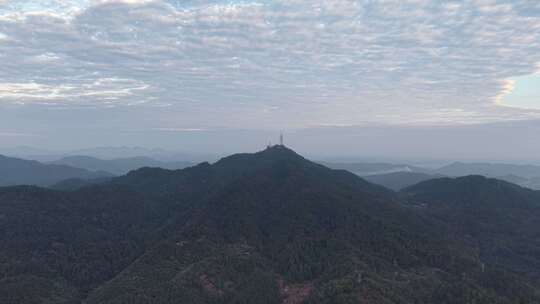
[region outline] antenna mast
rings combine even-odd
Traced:
[[[283,132],[280,132],[280,145],[283,146],[284,145],[283,142]]]

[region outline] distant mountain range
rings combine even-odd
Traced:
[[[194,163],[185,161],[168,162],[158,161],[148,157],[137,157],[121,158],[106,160],[88,156],[68,156],[52,162],[50,163],[53,164],[66,165],[93,171],[106,171],[116,175],[122,175],[127,173],[132,170],[138,169],[144,167],[156,167],[173,170],[176,169],[182,169],[189,166],[194,165]]]
[[[425,180],[443,176],[455,177],[471,175],[481,175],[501,179],[532,189],[540,190],[540,166],[491,163],[470,163],[457,162],[438,168],[426,168],[401,164],[383,163],[323,163],[331,168],[348,170],[374,183],[379,184],[394,190],[398,190]]]
[[[537,236],[540,228],[540,193],[507,182],[478,176],[432,179],[406,188],[398,193],[370,183],[347,171],[330,169],[305,159],[286,147],[274,146],[258,153],[232,155],[212,164],[204,163],[181,170],[142,168],[95,185],[65,192],[25,186],[0,188],[0,303],[164,303],[286,303],[443,303],[540,303],[540,240]]]
[[[192,161],[162,161],[143,156],[106,159],[83,155],[71,155],[41,163],[29,162],[26,169],[14,174],[9,170],[0,171],[0,185],[29,184],[33,185],[48,186],[54,185],[60,189],[70,188],[79,185],[93,184],[105,177],[116,175],[124,175],[130,171],[145,167],[161,168],[174,170],[188,167],[197,163]],[[467,163],[457,162],[438,168],[426,168],[404,164],[382,163],[336,163],[320,162],[330,168],[347,170],[356,174],[373,183],[381,185],[393,190],[397,191],[422,181],[445,176],[454,176],[480,175],[501,179],[527,188],[540,190],[540,166],[530,165],[499,164],[487,163]],[[120,154],[129,151],[128,155],[146,151],[154,151],[141,148],[95,148],[93,152],[100,151],[110,156],[110,151],[115,151]],[[42,169],[34,174],[27,173],[33,171],[33,165]],[[19,151],[35,152],[35,149],[26,148]],[[4,160],[17,160],[5,156]],[[26,160],[17,159],[21,165]],[[59,183],[65,179],[69,179],[64,183]],[[89,149],[85,152],[93,153]],[[51,172],[45,174],[40,172]]]
[[[532,189],[540,190],[540,166],[530,165],[501,164],[497,163],[470,163],[456,162],[433,171],[437,174],[448,176],[456,176],[479,175],[505,180],[519,185],[525,187]]]
[[[524,178],[533,178],[540,177],[540,166],[530,165],[501,164],[493,163],[470,163],[456,162],[438,169],[434,172],[448,176],[462,176],[476,174],[491,177],[497,177],[511,175],[518,176]]]
[[[83,179],[89,179],[111,177],[112,174],[102,171],[91,171],[66,165],[54,164],[44,164],[39,162],[8,157],[0,155],[0,186],[21,185],[28,185],[49,186],[66,179],[76,178]]]
[[[136,157],[105,160],[87,156],[71,156],[63,158],[47,163],[42,163],[37,161],[8,157],[0,155],[0,186],[25,185],[50,186],[57,189],[66,189],[89,185],[105,181],[109,178],[116,175],[124,175],[130,171],[145,167],[157,167],[171,170],[184,168],[194,164],[190,162],[163,162],[145,157]]]
[[[165,162],[174,162],[181,161],[192,162],[213,161],[217,160],[217,156],[209,154],[201,154],[177,151],[172,151],[161,149],[151,149],[140,147],[101,147],[73,150],[59,151],[42,149],[25,146],[21,146],[12,148],[0,150],[0,154],[13,157],[36,160],[44,162],[49,162],[57,160],[61,158],[72,156],[87,156],[107,160],[125,158],[136,158],[140,157],[151,158],[158,161]]]
[[[349,163],[319,162],[322,164],[331,168],[336,169],[340,169],[349,171],[356,174],[360,176],[377,175],[399,172],[409,172],[426,173],[431,170],[425,168],[403,164],[383,163],[379,162],[371,163],[366,162],[358,163]]]
[[[372,183],[384,186],[395,191],[398,191],[402,189],[424,181],[442,177],[442,175],[428,174],[424,173],[412,172],[394,172],[392,173],[363,176],[363,178]]]

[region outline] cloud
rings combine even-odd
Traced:
[[[102,106],[113,105],[123,98],[133,97],[139,91],[147,90],[149,86],[141,82],[130,79],[108,78],[98,78],[90,82],[86,79],[79,80],[76,84],[72,81],[68,84],[45,84],[33,82],[25,83],[0,83],[0,100],[4,102],[13,102],[19,104],[31,104],[35,103],[55,105],[56,104],[64,104],[66,100],[70,100],[72,104],[77,101],[77,105],[93,105]],[[128,102],[121,101],[123,105]],[[132,99],[131,103],[137,102]],[[144,101],[138,100],[139,104]],[[46,61],[51,60],[48,57]]]
[[[540,8],[529,1],[494,1],[440,2],[416,0],[356,1],[342,0],[162,1],[51,1],[36,6],[34,1],[8,1],[0,11],[0,48],[4,64],[0,71],[0,104],[47,104],[51,106],[134,107],[169,106],[162,119],[168,122],[178,120],[183,125],[245,127],[301,127],[313,125],[356,125],[369,123],[416,124],[448,124],[527,119],[540,116],[536,111],[501,107],[498,102],[508,89],[509,78],[535,73],[540,59]]]

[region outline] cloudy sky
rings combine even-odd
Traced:
[[[39,145],[51,148],[73,148],[113,144],[185,148],[190,143],[194,150],[211,147],[206,140],[223,145],[213,134],[235,130],[270,132],[281,129],[297,134],[311,130],[371,130],[375,128],[458,128],[518,122],[524,128],[515,132],[527,132],[540,118],[540,22],[540,1],[517,1],[478,0],[474,1],[376,0],[273,0],[0,0],[0,146]],[[334,147],[348,147],[350,141],[345,138]],[[228,143],[242,142],[239,135]]]

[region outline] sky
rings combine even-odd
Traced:
[[[540,109],[540,74],[532,74],[511,79],[511,91],[505,95],[503,100],[506,105],[528,109]]]
[[[377,1],[319,0],[208,0],[0,0],[0,147],[27,145],[56,149],[69,149],[107,145],[128,145],[177,149],[226,152],[260,147],[282,129],[299,149],[321,154],[390,155],[405,151],[412,156],[452,157],[456,152],[425,146],[432,138],[415,135],[433,132],[456,147],[461,157],[514,158],[534,159],[540,147],[529,135],[540,123],[540,2],[480,0],[470,1],[384,0]],[[356,134],[378,138],[366,150],[366,143],[355,143]],[[522,139],[519,153],[508,142]],[[467,134],[481,134],[476,141],[466,142]]]

